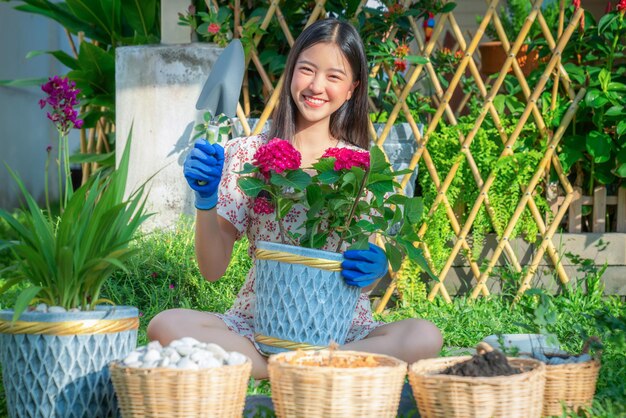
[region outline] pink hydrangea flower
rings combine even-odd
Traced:
[[[212,23],[208,25],[207,31],[212,34],[216,34],[220,31],[220,27],[219,25],[215,23]]]
[[[278,138],[274,138],[259,148],[255,153],[253,163],[265,178],[269,178],[271,170],[279,174],[287,170],[294,170],[299,168],[301,163],[301,155],[288,141]]]
[[[259,214],[270,214],[274,213],[274,208],[270,201],[267,198],[260,196],[255,199],[254,203],[253,208],[254,213]]]
[[[337,171],[344,169],[348,170],[353,167],[360,167],[364,169],[368,169],[370,164],[370,157],[368,152],[364,151],[353,150],[348,148],[328,148],[321,158],[335,158],[334,170]]]

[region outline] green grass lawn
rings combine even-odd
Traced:
[[[146,344],[146,327],[151,318],[164,309],[181,307],[220,312],[227,310],[243,282],[251,263],[247,253],[247,242],[237,243],[232,262],[224,278],[214,283],[204,282],[198,271],[193,250],[193,230],[190,222],[181,222],[177,229],[171,232],[154,232],[139,241],[141,251],[134,259],[128,272],[118,272],[107,285],[104,294],[117,304],[131,305],[139,308],[141,317],[138,345]],[[439,300],[427,302],[424,291],[412,294],[411,300],[399,300],[396,307],[385,312],[379,319],[389,321],[412,317],[426,318],[438,325],[444,334],[445,347],[441,355],[446,355],[451,347],[472,347],[489,334],[527,332],[522,326],[538,319],[532,313],[537,307],[538,296],[528,296],[514,306],[508,296],[496,296],[472,301],[464,297],[456,297],[451,305]],[[605,310],[615,316],[626,317],[625,304],[616,297],[606,298],[601,296],[597,271],[592,269],[580,277],[578,282],[561,295],[549,298],[550,312],[554,312],[556,321],[551,328],[565,348],[574,352],[580,351],[582,344],[579,333],[598,334],[592,314],[599,310]],[[594,408],[590,416],[601,417],[626,416],[626,365],[624,359],[624,336],[622,331],[620,344],[605,347],[602,357],[602,366]],[[265,382],[259,385],[251,384],[249,393],[268,393],[270,386]],[[0,417],[6,409],[4,397],[0,389]],[[6,307],[12,295],[5,295],[0,301],[0,307]],[[592,289],[589,293],[582,289]]]

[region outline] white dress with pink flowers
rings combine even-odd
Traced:
[[[253,259],[256,248],[256,241],[280,242],[279,229],[273,214],[257,214],[252,210],[254,199],[244,194],[237,185],[237,179],[241,176],[236,173],[242,171],[245,163],[252,163],[254,154],[261,145],[265,144],[268,140],[265,135],[261,135],[235,139],[228,142],[225,148],[225,159],[222,179],[220,184],[217,210],[219,215],[230,222],[238,231],[237,240],[245,234],[248,238],[250,244],[248,252]],[[231,309],[223,314],[215,314],[223,320],[230,329],[249,339],[258,350],[259,346],[254,342],[254,317],[256,296],[254,292],[255,269],[254,263]],[[382,323],[373,320],[368,294],[364,293],[360,297],[353,316],[352,323],[345,342],[350,342],[362,339]],[[282,222],[287,231],[296,231],[306,218],[305,208],[295,205]],[[338,242],[331,240],[324,249],[334,248]],[[340,142],[339,147],[353,147],[349,144]]]

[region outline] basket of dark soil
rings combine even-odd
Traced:
[[[396,417],[407,368],[407,364],[393,357],[382,355],[350,351],[331,350],[285,352],[270,356],[268,364],[273,404],[277,417],[305,417],[309,418],[356,417]]]
[[[548,416],[556,415],[561,416],[564,412],[568,413],[591,407],[595,393],[600,367],[600,360],[589,355],[590,343],[595,340],[590,339],[585,345],[580,355],[572,355],[557,353],[544,353],[534,352],[532,356],[546,364],[546,380],[543,409],[543,415]]]
[[[424,418],[433,417],[540,417],[542,413],[545,379],[545,364],[535,359],[507,358],[499,350],[493,350],[487,343],[480,343],[474,356],[451,357],[421,360],[413,364],[409,369],[409,379],[419,410],[420,416]]]

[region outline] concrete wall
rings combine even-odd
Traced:
[[[39,87],[0,87],[0,207],[10,209],[17,206],[19,196],[17,187],[5,167],[5,163],[18,173],[31,193],[42,203],[44,196],[44,170],[47,153],[46,146],[53,145],[52,153],[56,155],[57,134],[52,124],[45,116],[45,111],[39,109],[38,100],[44,96]],[[46,78],[52,75],[63,74],[67,71],[54,59],[46,55],[28,59],[24,58],[28,52],[34,50],[52,50],[63,49],[67,43],[62,27],[49,19],[18,11],[12,9],[18,2],[0,3],[0,80],[6,80],[26,78]],[[56,196],[56,179],[54,162],[51,162],[51,171],[52,195]]]
[[[127,192],[150,180],[148,184],[149,192],[147,210],[156,214],[143,226],[148,230],[174,227],[182,214],[195,214],[193,195],[184,178],[182,170],[184,159],[193,144],[193,126],[201,121],[203,112],[195,110],[195,104],[212,67],[222,49],[207,43],[192,44],[122,47],[116,49],[116,129],[117,151],[123,150],[132,125],[132,141]],[[116,152],[118,163],[122,153]]]

